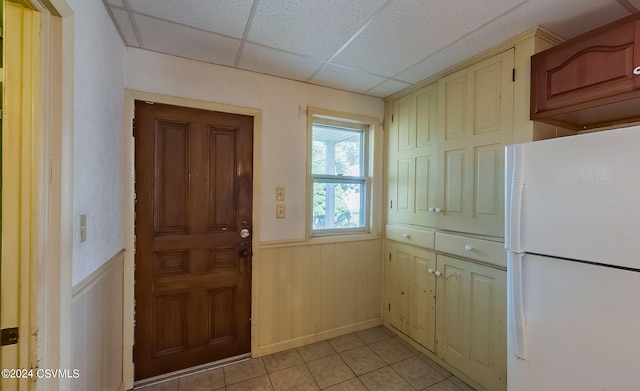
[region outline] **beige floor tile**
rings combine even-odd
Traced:
[[[421,390],[427,387],[442,381],[445,377],[424,361],[415,356],[391,365],[391,368],[395,370],[399,375],[413,387],[418,390]]]
[[[452,376],[452,374],[447,370],[426,356],[421,354],[418,357],[434,368],[445,377],[448,378]]]
[[[448,379],[441,382],[427,388],[423,391],[460,391],[462,390],[449,380]]]
[[[293,350],[289,350],[269,355],[263,357],[263,361],[268,373],[277,371],[304,363],[300,355],[296,349],[291,349]]]
[[[468,385],[458,378],[453,376],[449,378],[449,382],[450,381],[460,388],[461,390],[466,391],[474,391],[476,390],[472,387]]]
[[[177,391],[179,384],[179,379],[175,379],[166,381],[139,388],[135,388],[136,391]]]
[[[178,391],[207,391],[216,390],[225,387],[223,369],[213,369],[180,378]]]
[[[314,391],[319,389],[307,367],[303,364],[275,372],[269,374],[271,381],[275,391]]]
[[[394,340],[398,342],[403,346],[409,350],[412,354],[416,355],[421,354],[421,352],[415,348],[409,343],[405,341],[401,338],[395,335]]]
[[[366,374],[359,378],[369,391],[415,391],[412,387],[395,372],[389,367],[385,367]]]
[[[267,373],[263,362],[261,358],[255,358],[257,359],[252,359],[224,367],[225,384],[230,385],[253,378],[264,375]]]
[[[308,362],[331,355],[336,353],[334,349],[325,341],[319,342],[297,348],[298,351],[304,362]]]
[[[338,355],[334,353],[334,355],[323,358],[307,363],[307,366],[320,388],[323,389],[355,377],[355,375]]]
[[[360,375],[383,367],[387,364],[379,357],[367,346],[363,346],[340,353],[340,356],[356,375]]]
[[[367,391],[366,387],[362,383],[358,378],[354,378],[327,388],[323,391]]]
[[[369,344],[380,341],[386,339],[394,337],[394,334],[382,326],[377,326],[379,327],[375,327],[356,332],[356,334],[365,344]]]
[[[227,387],[225,391],[272,391],[273,389],[268,375],[264,375],[257,377],[234,384]]]
[[[356,335],[352,333],[353,334],[349,334],[341,336],[328,340],[328,342],[335,351],[339,353],[344,351],[365,345]]]
[[[386,339],[369,345],[372,350],[379,356],[388,364],[392,364],[411,357],[414,356],[410,351],[397,341],[393,339]]]

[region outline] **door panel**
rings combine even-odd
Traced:
[[[250,347],[251,261],[251,238],[241,239],[240,230],[252,230],[252,117],[136,101],[136,270],[135,379],[142,379],[249,352]]]

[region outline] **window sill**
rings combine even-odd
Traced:
[[[372,233],[361,233],[359,234],[347,234],[337,235],[317,236],[307,239],[307,244],[311,245],[320,244],[339,243],[346,242],[350,242],[381,239],[383,237]]]

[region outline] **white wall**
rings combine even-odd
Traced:
[[[77,284],[107,261],[123,247],[122,220],[122,183],[123,145],[122,134],[124,67],[124,46],[102,2],[98,0],[67,0],[74,13],[74,126],[73,173],[73,217],[74,221],[73,250],[73,285]],[[79,214],[87,214],[87,240],[80,244],[79,229]]]
[[[126,57],[126,88],[134,90],[258,109],[262,110],[262,138],[261,161],[253,163],[260,170],[262,194],[253,194],[260,199],[260,241],[292,240],[305,238],[306,156],[306,114],[298,110],[309,106],[376,117],[382,121],[384,114],[384,103],[382,99],[351,93],[245,71],[193,61],[128,47]],[[285,186],[286,219],[275,219],[275,186]]]

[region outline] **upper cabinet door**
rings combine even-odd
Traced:
[[[439,173],[442,204],[439,216],[439,227],[448,230],[495,236],[503,236],[503,146],[510,142],[513,132],[513,90],[512,73],[514,61],[514,50],[509,50],[442,79],[438,86],[440,96],[439,121],[441,131],[439,145]]]
[[[437,99],[436,84],[426,87],[413,94],[394,102],[392,124],[388,142],[388,148],[389,222],[435,227],[437,215],[429,210],[438,205],[435,179],[436,173],[436,155]]]
[[[637,108],[640,102],[640,12],[591,31],[537,54],[532,57],[531,119],[575,129],[590,127],[631,120],[640,117]]]

